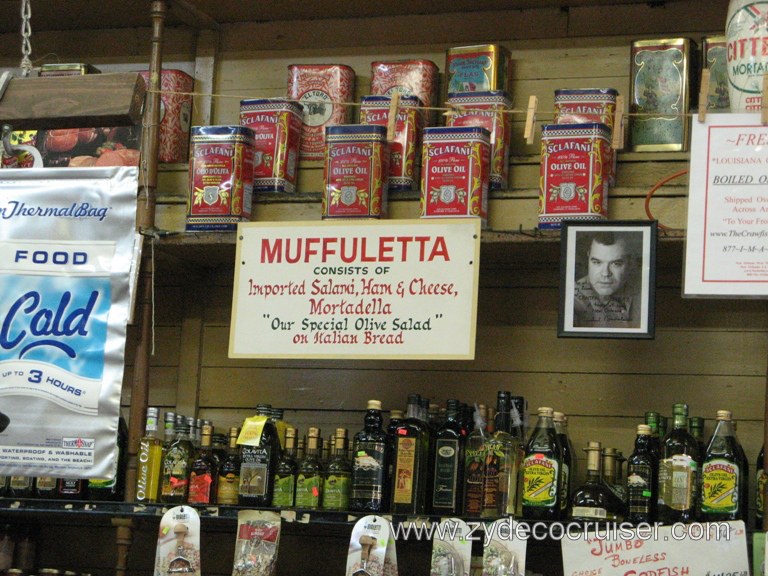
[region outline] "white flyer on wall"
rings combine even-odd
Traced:
[[[130,275],[135,239],[137,168],[108,168],[23,169],[0,171],[0,370],[0,446],[0,475],[100,478],[111,477],[116,461],[116,443],[124,360],[125,339],[130,299]]]
[[[684,286],[683,295],[689,297],[768,297],[768,127],[760,124],[760,114],[746,113],[742,114],[708,114],[705,123],[693,122],[686,244]]]

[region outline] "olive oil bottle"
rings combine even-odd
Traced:
[[[138,502],[156,503],[158,499],[162,469],[163,449],[163,443],[158,434],[159,409],[155,407],[148,407],[146,416],[145,433],[139,442],[139,447],[135,497]]]
[[[334,445],[331,449],[331,457],[324,472],[323,497],[322,507],[327,510],[348,510],[351,487],[352,466],[346,456],[347,448],[347,429],[337,427],[334,438]]]
[[[445,420],[438,428],[435,434],[435,439],[432,457],[433,461],[433,474],[431,508],[432,514],[447,515],[461,515],[463,507],[462,502],[464,462],[464,445],[465,437],[459,421],[459,401],[452,399],[447,401],[446,406]]]
[[[192,442],[189,435],[190,429],[187,424],[178,424],[175,437],[166,450],[163,458],[162,479],[160,501],[164,503],[180,504],[186,502],[188,494],[190,465],[193,452]]]
[[[295,502],[296,477],[297,473],[296,448],[296,429],[291,426],[287,426],[285,433],[285,447],[276,465],[273,498],[273,506],[281,508],[289,508],[294,506]]]
[[[426,422],[419,418],[420,408],[420,398],[416,393],[408,396],[406,417],[396,429],[393,448],[394,467],[393,474],[394,485],[392,490],[390,512],[400,514],[423,514],[426,510],[426,495],[429,449],[429,432]]]
[[[697,500],[699,448],[696,440],[688,431],[688,405],[683,403],[673,404],[673,427],[662,441],[659,465],[659,483],[658,520],[664,524],[672,524],[678,522],[693,522],[696,518]]]
[[[741,496],[743,465],[739,444],[734,434],[731,419],[731,412],[727,410],[718,410],[716,427],[707,447],[702,466],[701,479],[700,520],[704,522],[737,520],[742,518],[742,508],[743,500]]]
[[[239,431],[238,427],[230,427],[227,452],[218,469],[218,478],[216,496],[217,504],[234,505],[238,504],[238,495],[240,480],[240,473],[241,467],[240,452],[237,442]]]
[[[320,429],[315,427],[310,427],[307,434],[306,449],[305,457],[299,462],[297,471],[295,504],[297,508],[316,509],[320,508],[322,503],[323,471],[320,461]]]
[[[256,421],[261,427],[261,433],[256,444],[242,444],[241,449],[241,464],[239,494],[238,499],[240,505],[255,506],[271,506],[274,486],[274,473],[280,450],[279,436],[274,423],[270,420],[271,412],[271,406],[264,404],[258,404],[256,411],[257,416]]]
[[[363,429],[356,433],[353,440],[353,464],[350,506],[352,510],[364,512],[386,512],[389,507],[389,463],[388,436],[383,427],[382,406],[380,400],[368,400]],[[393,433],[399,423],[393,414],[391,419],[394,423]]]
[[[554,409],[541,406],[538,410],[538,422],[528,441],[522,466],[522,511],[524,519],[535,520],[559,520],[562,516],[561,498],[562,466],[562,447],[554,426]]]
[[[653,439],[650,426],[643,424],[637,426],[637,434],[634,449],[627,462],[628,521],[635,524],[642,523],[651,523],[655,521],[658,501],[658,459],[653,447]]]

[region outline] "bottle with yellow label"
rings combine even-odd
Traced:
[[[659,464],[659,481],[658,518],[662,524],[673,524],[677,522],[693,522],[696,518],[697,500],[699,450],[697,440],[688,432],[688,404],[676,402],[673,406],[673,427],[663,439]]]
[[[538,422],[527,444],[521,473],[522,487],[522,511],[524,519],[533,520],[560,520],[563,512],[560,502],[562,495],[561,489],[562,477],[561,471],[563,454],[561,444],[554,426],[554,410],[549,407],[539,407],[538,412]]]
[[[740,494],[743,466],[738,442],[734,434],[731,419],[731,411],[720,409],[717,413],[717,424],[703,459],[700,506],[700,520],[705,521],[724,521],[741,519],[742,515],[741,507],[743,500]]]
[[[216,497],[217,504],[233,505],[237,505],[239,501],[239,497],[240,471],[241,467],[240,452],[237,442],[239,430],[236,426],[229,429],[229,437],[227,454],[218,469],[218,479]]]

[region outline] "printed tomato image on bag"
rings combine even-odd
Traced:
[[[140,126],[131,126],[127,127],[75,128],[68,129],[40,130],[35,139],[35,145],[41,153],[44,167],[128,166],[137,166],[139,162]]]

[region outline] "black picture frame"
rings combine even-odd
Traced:
[[[592,222],[564,220],[561,225],[560,298],[558,321],[558,337],[651,339],[655,337],[655,294],[657,222],[624,220]]]

